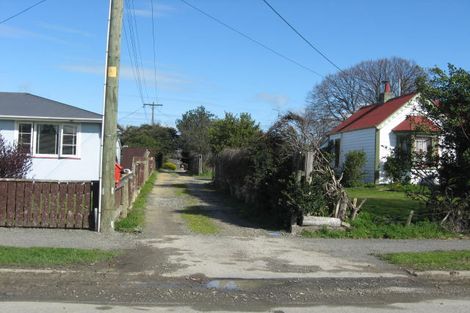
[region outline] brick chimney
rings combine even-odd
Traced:
[[[379,99],[379,103],[384,103],[393,98],[394,98],[394,94],[391,91],[390,81],[384,81],[382,82],[384,85],[384,91],[380,94]]]

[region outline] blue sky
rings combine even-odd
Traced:
[[[165,125],[174,126],[175,119],[183,113],[200,105],[221,117],[225,111],[237,113],[248,112],[266,129],[279,113],[288,110],[300,110],[305,106],[307,93],[322,78],[269,52],[207,18],[178,0],[154,0],[156,30],[157,74],[157,99],[165,106],[157,109],[156,120]],[[440,0],[393,1],[343,0],[314,1],[306,0],[270,0],[271,4],[305,36],[342,68],[346,68],[364,60],[395,56],[412,59],[424,67],[451,64],[470,69],[470,1]],[[25,91],[97,112],[102,112],[105,51],[109,0],[49,0],[22,15],[0,25],[0,91]],[[186,0],[198,7],[270,47],[323,75],[335,72],[334,68],[311,49],[259,0]],[[144,111],[132,70],[126,40],[123,39],[119,96],[119,123],[136,125],[150,122],[150,109]],[[140,43],[140,52],[147,89],[144,85],[144,101],[151,102],[155,99],[150,0],[133,0]],[[36,0],[0,0],[0,21],[30,5]]]

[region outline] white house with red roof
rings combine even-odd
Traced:
[[[415,134],[416,128],[422,125],[433,126],[427,118],[417,114],[420,105],[418,92],[395,97],[391,91],[389,82],[385,82],[384,90],[378,103],[365,106],[361,108],[332,130],[329,135],[329,139],[333,146],[335,155],[334,164],[335,168],[342,168],[347,153],[354,150],[363,150],[366,154],[366,163],[364,167],[364,183],[388,183],[389,181],[383,169],[384,162],[390,154],[392,149],[398,146],[404,149],[413,149],[422,153],[426,153],[432,149],[434,137],[425,134],[413,136],[413,141],[410,146],[411,135]]]

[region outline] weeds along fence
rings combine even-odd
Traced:
[[[47,228],[92,229],[95,227],[95,219],[94,208],[97,208],[98,194],[98,182],[47,181],[31,180],[5,179],[0,179],[0,227],[26,227]]]
[[[122,176],[120,181],[115,188],[115,209],[114,220],[126,217],[135,199],[139,193],[141,188],[155,169],[155,159],[152,157],[133,157],[132,172]]]

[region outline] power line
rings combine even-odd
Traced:
[[[282,58],[298,66],[319,76],[323,78],[323,75],[308,67],[298,62],[271,48],[259,41],[240,31],[222,21],[190,3],[185,0],[179,0],[188,6],[221,25],[234,32],[254,43],[273,53]]]
[[[139,31],[138,33],[137,19],[135,15],[135,9],[134,0],[130,0],[130,6],[131,4],[132,8],[130,11],[130,15],[134,25],[131,29],[134,29],[133,33],[135,33],[135,44],[136,56],[138,61],[137,63],[140,67],[140,71],[141,79],[143,82],[145,92],[148,98],[147,85],[146,81],[147,83],[146,77],[144,71],[144,66],[143,66],[141,50],[140,40]]]
[[[138,109],[124,116],[119,118],[119,121],[126,119],[135,114],[143,108],[141,107],[138,108]]]
[[[131,53],[131,45],[129,42],[129,38],[128,31],[126,27],[126,25],[125,24],[123,28],[124,30],[124,37],[131,65],[132,73],[134,80],[136,84],[140,99],[141,99],[142,105],[145,101],[143,95],[142,84],[141,84],[139,75],[137,74],[137,70],[135,65],[134,64],[134,60]]]
[[[37,2],[34,4],[13,15],[0,21],[0,24],[2,24],[22,14],[39,5],[47,1],[48,0],[42,0],[38,2]]]
[[[154,75],[155,95],[155,101],[158,102],[158,92],[157,73],[156,53],[156,45],[155,30],[154,13],[154,9],[153,0],[150,0],[151,6],[152,27],[153,50],[153,57],[154,71]]]
[[[148,96],[147,87],[144,73],[143,72],[143,64],[140,51],[141,50],[137,24],[136,18],[134,13],[135,9],[133,1],[125,1],[125,10],[124,31],[124,36],[131,65],[132,71],[133,76],[137,87],[142,105],[145,103],[144,93]]]
[[[267,0],[262,0],[272,11],[298,35],[301,38],[313,49],[332,65],[341,72],[344,71],[322,52],[317,48],[307,39],[294,27],[270,4]]]

